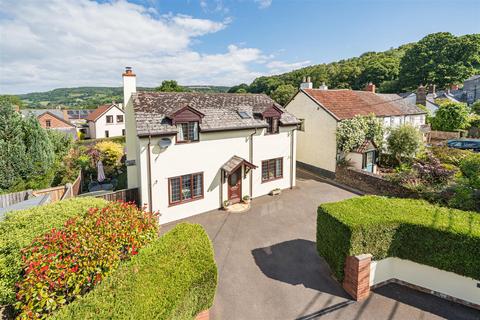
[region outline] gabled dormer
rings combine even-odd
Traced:
[[[262,118],[266,121],[268,125],[267,130],[267,134],[275,134],[279,133],[279,124],[281,116],[283,112],[281,109],[274,105],[272,105],[263,110],[261,114]]]
[[[199,125],[202,121],[204,115],[203,113],[188,105],[175,111],[168,116],[171,120],[173,125],[177,127],[176,143],[187,143],[199,141]]]

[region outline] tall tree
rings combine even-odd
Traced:
[[[461,83],[465,79],[479,70],[480,62],[480,43],[479,35],[471,35],[456,37],[450,33],[446,32],[441,32],[428,35],[412,46],[405,54],[401,61],[401,65],[399,77],[403,88],[410,89],[416,88],[419,84],[435,84],[442,88],[455,84]]]
[[[296,92],[297,90],[295,87],[289,84],[279,85],[272,93],[270,97],[283,106],[291,99]]]
[[[432,127],[434,130],[447,131],[453,131],[467,128],[469,121],[469,109],[465,104],[448,101],[440,105],[439,109],[436,111],[435,115],[431,120]]]
[[[178,85],[177,81],[173,80],[164,80],[162,83],[160,87],[155,88],[155,91],[166,92],[186,92],[189,91],[185,88],[179,85]]]

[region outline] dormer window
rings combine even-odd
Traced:
[[[275,134],[279,133],[278,118],[274,117],[267,117],[265,118],[268,125],[267,130],[267,134]]]
[[[183,143],[194,142],[199,140],[199,129],[198,122],[196,121],[189,121],[191,122],[186,122],[176,123],[177,129],[178,130],[177,135],[177,140],[176,138],[177,143]]]

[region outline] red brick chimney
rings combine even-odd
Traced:
[[[374,84],[371,82],[370,82],[366,85],[365,90],[366,91],[374,93],[376,92],[376,88],[375,84]]]

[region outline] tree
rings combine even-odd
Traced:
[[[421,134],[416,128],[412,126],[407,124],[391,129],[390,134],[387,139],[387,144],[388,150],[395,158],[400,166],[405,158],[409,160],[414,158],[420,149],[422,145],[422,141]]]
[[[164,80],[162,83],[160,87],[155,88],[155,91],[166,92],[186,92],[189,91],[185,88],[179,85],[178,85],[177,81],[173,80]]]
[[[469,121],[469,109],[466,105],[462,103],[457,103],[449,101],[441,104],[434,117],[431,119],[432,129],[436,130],[445,131],[453,131],[467,128]]]
[[[474,114],[480,115],[480,100],[477,100],[477,101],[473,103],[470,107],[473,113],[476,113]]]
[[[453,84],[460,83],[469,76],[477,72],[480,65],[480,40],[479,35],[469,35],[457,37],[447,32],[441,32],[430,34],[425,37],[408,49],[401,60],[401,64],[399,76],[402,87],[409,89],[415,88],[421,84],[435,84],[440,87],[443,88]]]
[[[373,115],[367,116],[357,116],[351,119],[347,119],[340,122],[337,128],[337,145],[338,149],[345,153],[349,152],[360,146],[365,140],[370,140],[374,142],[381,151],[382,148],[385,130],[382,121]]]
[[[22,108],[24,107],[24,103],[18,96],[12,95],[0,95],[0,104],[4,104],[12,105],[15,109],[16,105],[18,108]]]
[[[228,93],[244,93],[248,92],[249,86],[247,84],[243,83],[242,84],[231,87],[228,91]]]
[[[277,102],[283,106],[291,99],[296,92],[297,90],[295,87],[289,84],[284,84],[279,86],[272,92],[271,97],[273,99]]]

